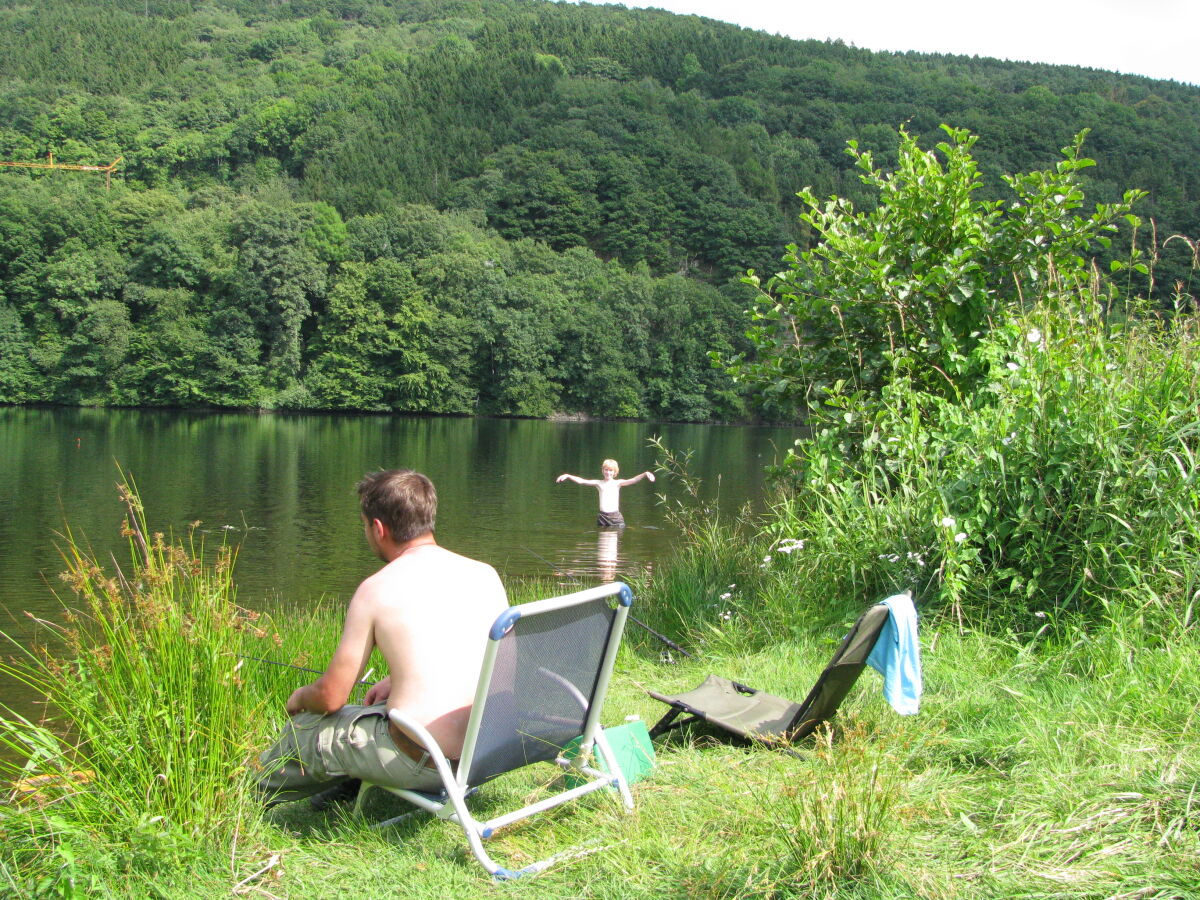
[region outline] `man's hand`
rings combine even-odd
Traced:
[[[305,703],[305,695],[309,686],[306,685],[294,691],[289,697],[285,705],[285,710],[289,716],[294,716],[299,713],[307,710]]]
[[[569,477],[568,474],[562,474],[556,478],[556,483],[560,483],[564,481]]]
[[[363,703],[367,706],[385,702],[390,695],[390,675],[371,686],[365,694]]]
[[[655,482],[656,478],[654,474],[650,471],[646,471],[645,474],[646,478],[651,482]]]

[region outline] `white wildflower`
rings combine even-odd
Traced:
[[[731,595],[731,593],[727,592],[720,595],[720,599],[724,601],[730,599]]]
[[[1044,611],[1038,611],[1033,614],[1035,618],[1045,619],[1047,615]]]
[[[1006,365],[1010,371],[1018,371],[1020,367],[1019,364],[1013,361],[1009,361]]]
[[[955,527],[956,521],[953,517],[949,516],[945,516],[941,519],[940,523],[942,527],[950,529]]]
[[[957,543],[961,543],[965,541],[967,537],[966,533],[960,532],[954,535],[954,541]]]
[[[1043,336],[1039,329],[1035,327],[1033,328],[1027,333],[1026,338],[1029,343],[1036,344],[1040,343]]]

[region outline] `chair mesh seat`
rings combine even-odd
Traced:
[[[554,760],[571,740],[582,734],[594,699],[603,658],[616,617],[616,610],[601,604],[588,604],[549,612],[522,622],[499,641],[489,694],[484,710],[467,782],[474,785],[498,775],[535,762]]]

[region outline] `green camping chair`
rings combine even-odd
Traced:
[[[671,696],[648,690],[649,696],[672,707],[650,730],[652,738],[689,723],[700,721],[747,739],[770,745],[786,745],[802,739],[835,714],[842,701],[859,676],[889,617],[889,608],[881,602],[867,610],[854,624],[802,704],[798,703],[711,674],[694,690]]]

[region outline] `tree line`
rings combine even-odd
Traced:
[[[125,0],[106,5],[58,0],[34,7],[0,0],[0,158],[103,164],[125,157],[112,192],[82,176],[9,169],[0,176],[0,401],[386,410],[543,416],[556,412],[683,419],[738,419],[755,405],[705,354],[746,352],[744,269],[775,272],[787,245],[812,239],[797,192],[874,203],[844,149],[849,138],[894,165],[901,127],[921,140],[949,121],[977,133],[982,196],[1002,196],[1001,173],[1044,166],[1075,132],[1090,127],[1088,196],[1113,203],[1122,184],[1148,191],[1138,211],[1165,236],[1200,233],[1200,177],[1192,164],[1200,147],[1200,89],[1088,70],[925,55],[872,53],[834,42],[795,41],[667,12],[506,0],[432,0],[392,5],[364,0],[296,0],[292,2]],[[1178,241],[1159,254],[1159,293],[1190,290],[1187,245]]]
[[[161,188],[98,190],[92,185],[43,179],[25,186],[0,185],[0,229],[5,275],[0,317],[0,399],[12,403],[50,402],[187,407],[218,406],[547,416],[564,410],[599,415],[697,420],[737,417],[741,406],[728,378],[711,367],[707,354],[714,347],[734,348],[742,305],[726,290],[677,274],[654,276],[643,266],[631,270],[578,247],[559,251],[532,239],[506,240],[483,226],[478,215],[402,203],[345,221],[328,203],[296,201],[274,182],[246,195],[218,187],[185,195]]]

